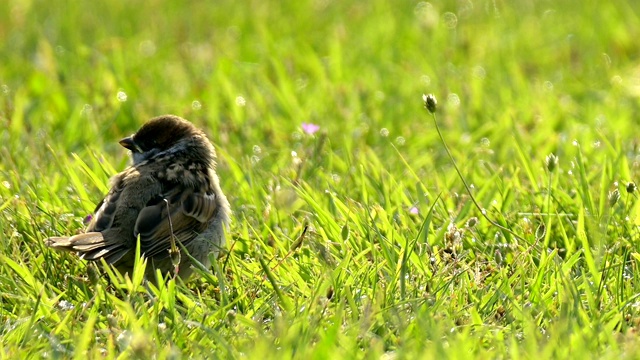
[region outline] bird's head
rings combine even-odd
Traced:
[[[165,115],[151,119],[146,123],[134,134],[119,141],[118,143],[132,152],[134,164],[138,164],[150,158],[159,153],[167,150],[179,144],[185,140],[195,137],[203,133],[188,121],[177,116],[171,115]]]

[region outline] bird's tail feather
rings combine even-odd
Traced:
[[[82,259],[95,261],[104,258],[108,264],[114,264],[129,251],[120,243],[115,243],[105,240],[103,234],[99,232],[89,232],[69,237],[51,237],[45,240],[45,245],[58,250],[74,252],[78,254]]]

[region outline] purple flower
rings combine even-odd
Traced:
[[[320,126],[312,123],[302,123],[302,125],[301,125],[304,132],[310,135],[312,135],[317,132],[320,128]]]
[[[88,215],[84,218],[83,223],[86,225],[90,223],[93,218],[94,217],[90,214]]]
[[[410,208],[409,213],[413,215],[418,215],[419,213],[419,209],[416,207],[414,206]]]

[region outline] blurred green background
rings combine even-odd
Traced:
[[[539,141],[534,132],[541,122],[569,136],[577,125],[631,131],[626,125],[637,107],[638,84],[638,19],[636,3],[624,1],[575,3],[570,1],[498,1],[390,2],[308,1],[286,2],[254,1],[131,1],[63,1],[57,3],[9,0],[0,5],[0,24],[3,98],[2,117],[12,139],[41,132],[52,138],[63,137],[70,146],[81,146],[117,137],[134,130],[143,120],[161,113],[175,113],[207,125],[213,138],[235,156],[249,151],[252,139],[272,145],[272,141],[287,138],[304,121],[317,123],[341,136],[331,136],[338,143],[363,126],[371,130],[368,141],[375,144],[379,128],[389,128],[391,136],[432,139],[432,132],[418,112],[421,92],[432,92],[439,97],[449,125],[459,132],[490,132],[506,123],[525,127],[532,143]],[[237,105],[239,95],[246,100],[244,108]],[[126,101],[118,101],[117,93],[126,93]]]
[[[401,137],[414,168],[427,174],[437,165],[448,166],[435,139],[432,125],[420,112],[422,92],[433,92],[440,101],[440,119],[448,132],[452,148],[462,152],[490,144],[493,162],[504,163],[512,158],[512,147],[501,145],[515,129],[523,138],[525,150],[531,157],[560,151],[576,137],[585,145],[598,141],[599,135],[632,140],[640,90],[640,70],[634,60],[638,58],[638,4],[625,1],[575,3],[571,1],[494,1],[392,2],[308,1],[286,2],[254,1],[241,2],[167,1],[64,1],[56,3],[11,0],[0,3],[0,58],[2,140],[7,161],[39,164],[32,158],[46,153],[24,154],[22,147],[37,148],[46,144],[63,153],[89,147],[116,157],[124,155],[114,141],[132,132],[148,118],[165,113],[178,114],[205,128],[214,142],[235,159],[251,156],[255,144],[268,153],[269,166],[288,157],[303,121],[320,124],[338,151],[356,152],[364,146],[376,148],[381,144],[380,129],[387,128],[390,140]],[[384,162],[393,165],[398,158],[384,156]]]
[[[348,1],[247,2],[161,1],[64,1],[54,4],[36,1],[5,1],[0,6],[2,104],[0,114],[5,162],[35,170],[51,161],[47,145],[57,154],[99,152],[120,160],[125,157],[115,140],[133,132],[148,118],[166,113],[178,114],[203,127],[222,152],[221,167],[232,158],[245,168],[254,154],[261,159],[261,169],[269,172],[288,165],[291,151],[300,150],[301,122],[320,124],[338,158],[347,159],[347,165],[334,170],[331,164],[311,162],[311,166],[328,166],[327,171],[340,173],[362,160],[358,155],[371,149],[388,170],[399,175],[406,170],[403,162],[389,150],[388,141],[401,145],[407,161],[430,189],[440,188],[431,173],[441,168],[451,169],[429,119],[421,111],[421,93],[434,93],[439,100],[439,118],[452,148],[466,163],[476,159],[515,170],[514,149],[509,143],[516,135],[525,157],[540,161],[551,151],[565,159],[576,154],[570,143],[577,138],[587,152],[607,142],[614,153],[624,150],[635,156],[635,121],[640,95],[640,69],[637,64],[639,30],[638,5],[628,1],[590,2],[515,1],[372,2]],[[54,176],[49,168],[38,179]],[[632,175],[623,169],[622,177],[629,181]],[[606,152],[595,153],[595,163]]]

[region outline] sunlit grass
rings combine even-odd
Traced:
[[[640,260],[637,188],[639,150],[635,120],[640,110],[638,97],[640,13],[634,2],[616,1],[576,6],[573,2],[348,2],[310,1],[125,2],[101,1],[60,4],[11,0],[0,3],[0,271],[0,357],[105,358],[135,357],[304,358],[636,358],[640,284],[635,275]],[[71,254],[53,252],[42,244],[48,236],[76,233],[108,188],[108,179],[127,165],[126,152],[116,143],[152,116],[174,112],[203,128],[217,147],[221,184],[234,210],[227,251],[189,281],[143,282],[141,267],[129,279],[86,264]],[[423,108],[422,93],[433,93],[439,101],[436,120]]]

